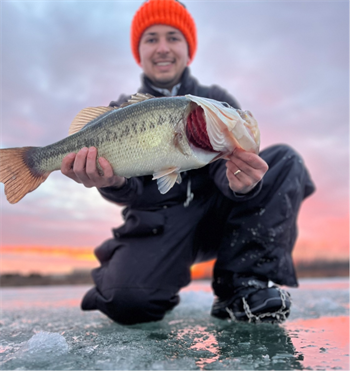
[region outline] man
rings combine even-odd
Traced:
[[[126,179],[115,175],[108,161],[102,157],[98,160],[103,170],[103,176],[96,169],[96,148],[84,148],[76,154],[70,154],[62,161],[62,173],[87,187],[97,187],[104,199],[126,206],[123,212],[125,224],[114,231],[114,237],[97,248],[95,253],[101,264],[92,274],[96,286],[85,295],[82,304],[84,310],[100,310],[116,322],[127,324],[159,320],[179,302],[178,291],[190,282],[190,268],[193,263],[216,258],[213,286],[216,297],[211,314],[216,317],[247,321],[284,321],[288,315],[291,302],[289,294],[276,286],[269,287],[269,280],[281,285],[298,286],[291,255],[296,237],[296,218],[302,200],[314,191],[314,187],[299,155],[291,147],[279,145],[268,148],[257,155],[237,150],[227,160],[219,160],[203,168],[189,171],[183,174],[183,180],[163,196],[150,176]],[[142,5],[134,17],[131,29],[131,40],[133,55],[143,70],[143,82],[139,92],[152,94],[157,97],[190,94],[215,99],[239,109],[237,101],[219,86],[203,87],[189,73],[188,66],[193,59],[197,45],[195,23],[183,4],[175,0],[149,0]],[[118,107],[129,98],[124,95],[109,105]]]

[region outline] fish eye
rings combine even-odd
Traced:
[[[222,105],[228,108],[233,108],[226,102],[221,102]]]

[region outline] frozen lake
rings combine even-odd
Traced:
[[[349,370],[349,280],[340,279],[318,279],[300,280],[300,289],[289,289],[293,299],[292,313],[288,321],[282,325],[236,323],[215,319],[209,315],[213,297],[209,281],[195,281],[181,292],[181,304],[160,322],[129,326],[117,325],[98,312],[82,312],[79,307],[81,298],[88,288],[87,286],[34,287],[28,288],[5,288],[1,290],[0,351],[0,369],[7,370],[70,370],[200,370],[300,370],[304,369],[321,370],[338,369]]]

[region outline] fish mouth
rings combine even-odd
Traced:
[[[238,147],[250,152],[258,153],[260,144],[260,134],[257,123],[252,114],[248,111],[242,111],[233,108],[224,102],[220,102],[207,98],[203,98],[190,95],[185,96],[203,109],[203,115],[206,126],[206,130],[212,150],[224,154],[232,153]]]

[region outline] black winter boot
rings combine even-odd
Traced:
[[[291,301],[290,293],[276,286],[268,287],[268,282],[251,277],[251,278],[246,277],[240,280],[240,285],[233,288],[229,296],[226,291],[225,294],[216,298],[213,304],[211,314],[215,317],[223,319],[230,319],[236,321],[261,322],[280,323],[286,320],[290,313]],[[215,289],[215,280],[213,285]]]

